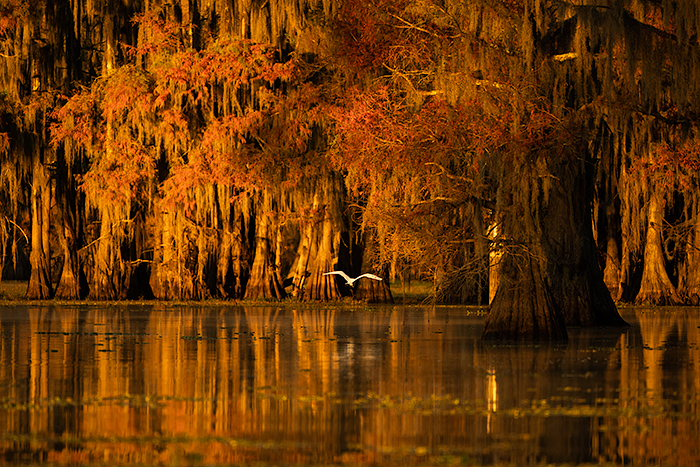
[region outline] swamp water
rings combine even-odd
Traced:
[[[179,306],[158,303],[151,306],[0,306],[0,464],[210,465],[239,464],[274,465],[529,465],[547,463],[574,465],[610,463],[629,465],[700,465],[700,308],[623,309],[623,316],[633,325],[627,330],[573,330],[566,346],[486,344],[479,341],[485,315],[469,308],[381,306],[372,307],[230,306]]]

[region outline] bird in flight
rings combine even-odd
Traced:
[[[349,277],[347,274],[342,271],[333,271],[331,272],[327,272],[323,274],[324,276],[329,275],[339,275],[344,278],[348,285],[351,287],[353,286],[354,282],[364,277],[375,280],[382,281],[382,278],[373,274],[366,273],[354,278]]]

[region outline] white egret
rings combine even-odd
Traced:
[[[348,285],[351,287],[353,286],[354,282],[364,277],[375,280],[381,281],[384,280],[380,277],[372,274],[366,273],[354,278],[349,277],[347,274],[342,271],[333,271],[329,272],[323,273],[324,276],[329,275],[339,275],[344,278]]]

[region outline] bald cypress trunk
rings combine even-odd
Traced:
[[[184,224],[183,213],[174,207],[159,206],[154,216],[154,234],[153,259],[150,275],[150,287],[155,297],[162,300],[172,300],[191,299],[194,285],[192,266],[189,244],[190,233]]]
[[[530,340],[562,341],[568,338],[563,315],[553,300],[551,290],[545,280],[539,259],[527,251],[507,248],[500,259],[498,270],[499,283],[489,310],[482,339],[487,340],[503,340],[507,341]]]
[[[363,242],[361,268],[355,271],[350,275],[360,274],[370,271],[376,275],[383,277],[382,281],[367,278],[363,278],[354,283],[353,299],[370,303],[392,303],[394,302],[389,283],[391,277],[379,271],[371,271],[371,266],[376,262],[372,259],[378,257],[378,245],[370,239],[370,235],[365,234],[365,241]]]
[[[615,234],[615,230],[613,226],[614,213],[609,212],[607,216],[607,226],[604,244],[605,260],[605,264],[603,273],[605,285],[614,300],[620,300],[622,297],[622,277],[621,268],[620,249]]]
[[[275,264],[272,246],[276,237],[276,227],[272,220],[274,206],[271,194],[266,191],[261,195],[262,199],[255,216],[255,250],[253,263],[251,267],[250,277],[245,288],[244,299],[279,299],[284,298],[285,292],[280,283],[278,275],[274,268]]]
[[[388,281],[386,280],[379,281],[371,279],[363,278],[356,283],[353,295],[354,300],[363,301],[369,303],[393,303],[394,301]]]
[[[33,151],[32,178],[30,208],[31,206],[31,249],[30,258],[31,272],[26,297],[30,299],[50,299],[53,294],[53,285],[51,280],[50,249],[49,233],[50,223],[51,188],[50,174],[43,160],[43,148],[37,146]]]
[[[682,264],[679,282],[678,292],[684,297],[686,302],[695,306],[700,305],[700,216],[698,212],[698,207],[696,204],[694,211],[694,215],[692,219],[692,229],[686,242],[685,251],[685,257]]]
[[[293,264],[290,273],[292,280],[292,296],[296,298],[302,298],[309,274],[308,271],[309,260],[311,255],[312,245],[312,239],[315,229],[315,219],[305,218],[301,223],[299,243],[297,247],[296,257]],[[319,195],[315,193],[312,208],[312,212],[316,213],[320,205]]]
[[[303,282],[300,295],[303,300],[320,301],[335,300],[341,298],[342,294],[337,285],[336,278],[323,274],[334,270],[344,263],[350,263],[342,255],[340,241],[342,232],[345,231],[343,213],[344,188],[342,178],[335,172],[324,172],[316,181],[312,210],[314,217],[307,226],[302,241],[306,242],[305,250],[301,250],[302,256],[297,260],[307,263],[303,270],[299,262],[296,273],[295,283]]]
[[[271,227],[269,218],[263,215],[256,217],[256,243],[254,260],[251,269],[250,277],[245,289],[245,293],[244,298],[252,300],[263,299],[279,299],[284,298],[285,294],[284,290],[278,280],[278,276],[274,270],[274,262],[271,258]]]
[[[539,148],[521,162],[515,161],[507,170],[516,177],[506,177],[498,215],[503,220],[500,234],[503,246],[497,274],[499,282],[488,314],[484,339],[529,340],[563,340],[567,338],[566,326],[622,326],[627,325],[620,316],[603,280],[592,231],[591,207],[592,197],[588,175],[592,169],[587,163],[585,148],[574,146],[563,152],[556,143],[550,147]]]
[[[57,185],[57,193],[56,200],[58,215],[61,221],[56,224],[58,238],[63,255],[63,264],[60,278],[55,293],[55,298],[66,300],[72,300],[82,298],[84,292],[81,282],[81,271],[78,252],[80,244],[79,225],[79,218],[81,214],[78,210],[75,190],[71,184],[67,184],[59,191]]]
[[[537,340],[562,341],[568,339],[563,312],[554,299],[555,290],[547,275],[548,262],[557,259],[548,257],[542,229],[548,227],[540,223],[539,213],[545,203],[541,196],[546,190],[548,197],[552,192],[541,185],[550,179],[539,176],[537,166],[524,162],[511,172],[518,174],[517,178],[508,178],[508,185],[500,188],[503,192],[499,197],[502,204],[496,208],[502,221],[497,242],[502,246],[497,267],[498,284],[490,304],[482,339],[487,340]]]
[[[548,165],[551,171],[552,182],[548,200],[541,219],[547,265],[547,274],[554,293],[554,300],[561,311],[567,326],[623,326],[627,324],[621,318],[606,286],[598,258],[598,253],[593,234],[592,210],[593,192],[590,175],[595,170],[586,150],[582,149],[577,157],[566,157],[550,158]]]
[[[196,269],[194,289],[192,298],[200,300],[203,299],[211,298],[212,280],[216,280],[216,275],[212,275],[210,264],[216,238],[212,234],[214,229],[201,227],[196,231]]]
[[[89,283],[89,297],[98,300],[116,300],[126,298],[126,293],[128,289],[128,272],[121,255],[121,243],[125,236],[123,232],[124,227],[120,219],[120,209],[103,209],[100,213],[100,221],[99,238],[94,241],[92,254],[93,258],[93,269]]]
[[[315,232],[319,236],[315,244],[315,250],[309,268],[309,277],[307,278],[302,297],[304,300],[319,301],[326,301],[340,298],[341,295],[336,284],[335,277],[331,276],[324,276],[324,273],[334,270],[337,263],[335,259],[337,248],[334,241],[335,233],[334,224],[329,213],[326,213],[321,224],[320,231]]]
[[[154,231],[153,260],[150,275],[150,285],[155,297],[162,300],[177,299],[181,297],[181,288],[182,274],[179,274],[179,267],[175,244],[176,240],[174,221],[176,214],[159,205],[154,215]]]
[[[219,243],[217,253],[217,287],[218,295],[222,298],[241,298],[243,277],[242,258],[243,241],[241,229],[242,216],[241,209],[235,206],[230,208],[230,217],[225,220],[223,226],[218,232],[218,237]]]
[[[648,304],[661,305],[678,304],[682,302],[665,268],[665,261],[662,243],[662,236],[664,217],[664,207],[665,200],[663,194],[658,190],[654,190],[649,199],[647,206],[647,229],[645,237],[642,280],[635,301],[639,304]]]

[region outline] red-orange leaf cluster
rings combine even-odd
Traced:
[[[317,115],[317,95],[300,83],[293,83],[296,68],[291,60],[280,64],[274,46],[223,37],[200,50],[189,48],[180,42],[180,26],[163,20],[156,13],[143,13],[137,19],[147,39],[130,52],[145,64],[125,65],[75,95],[55,114],[56,122],[52,129],[54,144],[64,144],[69,151],[84,151],[90,161],[89,169],[82,178],[82,187],[90,197],[122,202],[139,195],[138,186],[163,179],[159,188],[162,196],[168,203],[189,203],[194,190],[214,183],[253,191],[265,184],[285,183],[285,172],[302,173],[305,162],[300,153],[306,153]],[[155,162],[164,158],[165,164]]]

